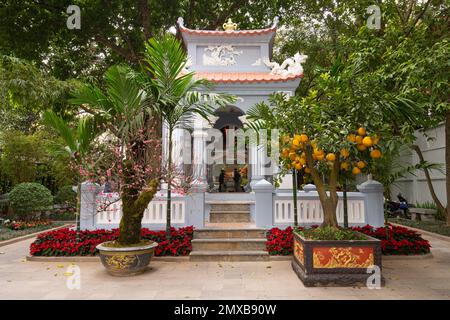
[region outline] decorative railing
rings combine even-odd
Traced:
[[[96,200],[97,210],[95,220],[98,225],[108,224],[119,224],[122,216],[122,203],[117,194],[99,194]],[[142,221],[143,224],[166,224],[166,218],[167,202],[165,198],[160,199],[155,199],[150,202],[144,213]],[[181,199],[173,198],[171,204],[171,219],[172,223],[185,223],[185,200]]]
[[[323,222],[323,209],[319,199],[297,199],[297,208],[298,222],[306,224],[319,224]],[[290,224],[294,222],[294,203],[292,199],[274,199],[274,224]],[[351,199],[347,201],[348,207],[348,219],[349,223],[355,223],[360,224],[365,223],[365,206],[364,199]],[[342,200],[339,200],[337,211],[337,219],[340,224],[344,221],[344,205]],[[303,196],[299,193],[299,198]]]

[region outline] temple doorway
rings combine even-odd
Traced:
[[[221,141],[212,141],[209,143],[216,143],[216,149],[219,144],[222,152],[212,153],[213,159],[207,167],[207,176],[210,192],[246,192],[250,191],[249,180],[249,160],[248,144],[245,145],[245,150],[238,150],[237,145],[237,138],[235,137],[231,149],[227,151],[227,139],[233,139],[229,137],[230,129],[238,130],[243,128],[243,124],[240,118],[245,114],[242,110],[235,106],[230,105],[217,109],[213,115],[217,118],[214,124],[213,128],[218,130],[222,133],[221,137]],[[230,151],[233,155],[231,156]]]

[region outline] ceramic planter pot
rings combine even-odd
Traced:
[[[114,276],[132,276],[144,272],[150,262],[151,258],[154,254],[154,251],[158,244],[155,241],[141,246],[125,247],[119,247],[107,246],[112,242],[104,242],[96,247],[99,251],[99,255],[102,263],[109,273]]]
[[[308,240],[294,232],[294,251],[292,265],[294,270],[305,286],[309,287],[316,286],[366,286],[368,278],[374,274],[374,266],[379,267],[381,284],[385,284],[381,272],[381,253],[380,240],[364,235],[367,238],[363,240]]]

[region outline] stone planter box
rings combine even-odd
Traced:
[[[379,267],[380,273],[382,268],[380,240],[367,236],[365,240],[306,240],[301,236],[294,232],[294,253],[292,261],[292,267],[305,286],[309,287],[316,286],[366,286],[368,278],[373,275],[373,269],[367,269],[374,266]],[[380,274],[380,279],[382,285],[384,280]]]
[[[435,216],[437,212],[438,211],[433,209],[415,208],[409,208],[409,211],[411,215],[411,220],[420,221],[435,221]]]

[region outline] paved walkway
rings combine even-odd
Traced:
[[[69,290],[66,285],[68,277],[66,273],[69,263],[29,262],[24,259],[32,240],[27,240],[0,248],[0,299],[450,299],[450,243],[430,236],[425,236],[431,241],[434,258],[430,259],[398,260],[384,260],[383,263],[386,286],[378,290],[370,290],[366,288],[305,288],[292,270],[289,261],[265,262],[173,262],[151,261],[151,270],[141,275],[128,278],[118,278],[109,276],[104,270],[100,262],[89,262],[77,263],[81,271],[81,290]]]

